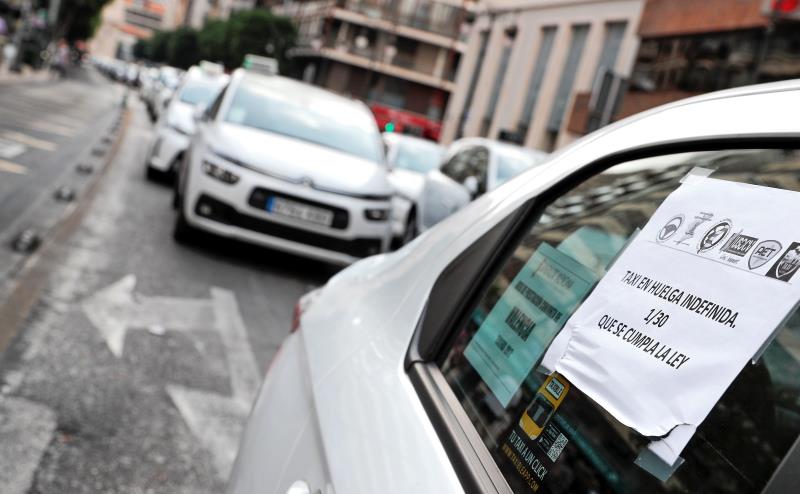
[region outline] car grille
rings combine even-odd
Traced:
[[[331,228],[340,229],[347,229],[349,218],[348,210],[326,204],[317,202],[291,195],[262,188],[255,188],[251,194],[248,201],[249,205],[264,212],[267,200],[271,196],[287,199],[295,202],[332,211],[334,216]]]
[[[308,245],[342,253],[356,257],[366,257],[381,252],[381,238],[373,238],[341,239],[303,230],[240,213],[233,207],[223,202],[204,194],[198,200],[195,207],[195,213],[199,216],[225,224]]]

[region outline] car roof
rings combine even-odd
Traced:
[[[432,140],[419,137],[411,135],[392,132],[383,132],[382,135],[383,138],[390,141],[398,141],[416,142],[425,144],[433,146],[437,146],[444,149],[444,146],[437,142]]]
[[[230,77],[223,72],[217,73],[210,72],[206,70],[199,66],[191,66],[187,71],[185,77],[187,78],[213,80],[224,80]]]
[[[466,137],[455,141],[450,145],[455,149],[470,145],[481,145],[487,147],[490,151],[503,150],[509,153],[519,153],[521,152],[530,155],[539,156],[539,153],[547,153],[537,149],[525,147],[518,145],[482,137]]]

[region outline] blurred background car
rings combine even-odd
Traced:
[[[167,173],[173,173],[184,152],[189,147],[190,137],[195,133],[195,112],[201,113],[206,110],[229,80],[221,65],[202,61],[198,66],[191,67],[187,72],[180,86],[159,119],[155,131],[155,136],[146,160],[147,177],[152,179]]]
[[[400,246],[412,241],[419,230],[417,222],[417,205],[425,184],[425,175],[430,171],[437,168],[440,164],[445,152],[445,148],[435,142],[417,137],[395,133],[384,132],[383,137],[386,148],[386,156],[390,169],[389,179],[394,189],[392,217],[392,223],[393,245]]]
[[[546,161],[549,155],[543,151],[533,150],[484,138],[465,138],[452,143],[448,149],[444,163],[439,167],[427,173],[424,186],[418,206],[419,214],[418,225],[421,231],[427,230],[466,205],[474,199],[495,188],[529,168],[539,165]]]
[[[228,87],[198,121],[197,132],[179,169],[175,201],[178,211],[174,233],[177,241],[190,241],[194,228],[342,265],[387,250],[390,242],[391,187],[380,134],[372,114],[364,104],[288,78],[236,69]]]
[[[181,70],[170,66],[163,66],[158,69],[158,73],[153,82],[142,88],[141,96],[145,103],[150,117],[153,122],[157,121],[160,114],[163,109],[169,101],[180,82],[181,78]]]

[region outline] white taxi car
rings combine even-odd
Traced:
[[[372,114],[364,104],[288,78],[238,69],[232,76],[230,84],[198,121],[196,134],[181,166],[176,187],[177,220],[174,233],[177,241],[184,241],[196,229],[342,265],[387,250],[389,245],[392,189],[389,182],[380,134]]]
[[[423,190],[419,193],[418,206],[418,224],[420,231],[427,230],[484,193],[493,190],[512,178],[528,169],[544,162],[549,157],[547,153],[489,139],[472,137],[457,140],[448,147],[443,163],[426,174]]]
[[[244,433],[227,490],[228,494],[587,493],[686,493],[797,492],[800,481],[800,317],[788,302],[780,313],[758,311],[759,303],[775,304],[762,291],[797,292],[800,264],[797,216],[800,198],[800,127],[792,108],[800,107],[800,80],[726,91],[681,101],[620,121],[580,140],[537,167],[482,196],[397,252],[370,258],[347,268],[297,303],[294,327],[272,360]],[[664,434],[642,434],[637,423],[619,421],[619,404],[632,410],[679,411],[708,402],[707,417],[686,432],[671,464],[647,454]],[[743,299],[735,329],[659,295],[690,286],[714,305]],[[542,372],[541,357],[550,353],[552,340],[572,344],[576,333],[600,343],[564,353],[564,369],[586,368],[591,386]],[[634,244],[652,253],[640,260],[665,281],[651,295],[634,275],[607,277]],[[636,316],[629,327],[599,323],[574,328],[563,324],[590,302],[611,305]],[[632,343],[646,331],[657,339],[672,339],[673,349],[648,353]],[[598,300],[595,291],[605,282],[619,286],[625,295]],[[642,361],[617,373],[594,362]],[[697,345],[708,331],[729,336],[712,345]],[[735,357],[724,350],[747,342],[750,351]],[[700,268],[695,273],[678,270],[667,258]],[[662,208],[666,203],[687,206],[678,214]],[[686,365],[687,355],[673,356],[688,346],[695,349]],[[596,389],[607,391],[608,400],[597,398]],[[713,190],[736,190],[735,198]],[[722,368],[736,370],[722,380]]]
[[[228,82],[229,76],[225,74],[221,65],[203,62],[198,66],[191,67],[187,72],[175,95],[160,116],[155,131],[155,136],[146,163],[147,178],[152,178],[159,173],[174,172],[188,146],[195,129],[195,112],[205,110]]]
[[[397,245],[403,245],[414,239],[419,231],[417,210],[420,197],[424,188],[426,174],[440,165],[445,151],[444,147],[433,141],[412,136],[385,132],[383,137],[386,148],[387,161],[391,171],[389,177],[391,183],[394,188],[392,229],[393,233],[393,242]]]

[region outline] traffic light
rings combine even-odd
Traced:
[[[394,122],[390,121],[386,123],[384,127],[385,132],[391,133],[395,131],[395,126]]]

